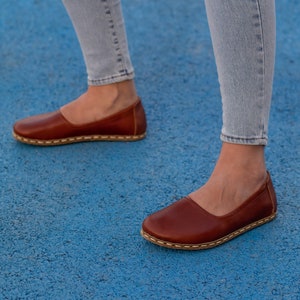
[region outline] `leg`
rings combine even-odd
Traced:
[[[267,142],[267,133],[272,87],[273,72],[274,68],[275,31],[274,2],[269,0],[259,1],[254,0],[242,1],[220,1],[206,1],[207,13],[218,71],[223,105],[223,125],[221,137],[223,144],[219,159],[211,177],[205,186],[190,195],[195,201],[208,211],[218,215],[225,214],[237,207],[255,191],[259,188],[266,178],[266,170],[264,158],[264,146]]]
[[[129,55],[126,36],[121,8],[120,0],[62,0],[71,18],[81,46],[88,74],[88,88],[86,92],[75,100],[65,105],[58,112],[31,117],[17,122],[14,127],[14,135],[16,139],[22,142],[38,145],[57,145],[79,141],[102,140],[136,140],[144,137],[146,128],[146,121],[144,112],[136,91],[133,79],[134,74]],[[126,119],[124,115],[125,110]]]
[[[103,1],[91,0],[62,0],[73,23],[75,29],[82,49],[88,75],[88,90],[76,100],[62,107],[61,111],[66,118],[71,122],[77,124],[82,124],[98,120],[108,115],[116,112],[134,103],[138,99],[133,80],[134,74],[129,55],[123,18],[121,8],[120,0],[107,0]]]
[[[178,246],[173,244],[194,244],[194,249],[209,248],[224,242],[240,233],[252,228],[273,218],[276,208],[276,199],[270,179],[266,171],[264,156],[264,146],[267,142],[267,131],[273,79],[275,39],[275,28],[274,1],[268,0],[206,0],[206,7],[218,72],[223,105],[223,125],[221,137],[223,143],[219,159],[211,176],[205,185],[177,203],[149,217],[144,221],[142,233],[148,240],[174,248],[178,247],[184,249],[184,245]],[[194,211],[198,211],[198,219]],[[253,215],[249,220],[247,215]]]

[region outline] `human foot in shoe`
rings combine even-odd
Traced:
[[[124,82],[100,87],[89,87],[87,92],[74,101],[64,106],[60,110],[53,112],[26,118],[15,123],[13,134],[18,141],[25,143],[44,146],[59,145],[77,142],[105,140],[106,141],[133,141],[141,139],[145,137],[146,127],[146,118],[142,104],[135,91],[132,80]]]
[[[67,104],[60,108],[60,111],[65,118],[72,124],[77,125],[82,125],[98,121],[106,117],[116,113],[134,104],[138,98],[133,81],[131,80],[100,86],[89,86],[87,91],[75,100]]]
[[[264,158],[264,146],[249,146],[224,143],[218,160],[213,172],[206,184],[189,195],[191,199],[208,212],[217,216],[225,215],[241,205],[246,199],[259,189],[266,179],[267,175]]]
[[[218,162],[212,175],[205,186],[165,208],[151,215],[144,220],[141,231],[142,236],[147,240],[160,246],[176,249],[189,250],[207,249],[220,245],[245,232],[275,219],[277,208],[276,196],[270,176],[265,170],[263,147],[259,146],[248,146],[224,144]]]

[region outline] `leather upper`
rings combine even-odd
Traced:
[[[144,220],[142,227],[143,231],[151,236],[163,241],[184,244],[200,244],[215,241],[237,230],[257,221],[267,217],[275,213],[277,209],[277,203],[274,189],[269,173],[266,180],[260,189],[249,198],[239,207],[230,213],[223,216],[216,216],[211,214],[203,209],[190,198],[188,197],[183,198],[169,206],[151,215]]]
[[[16,122],[14,126],[14,132],[18,135],[30,139],[47,140],[60,139],[70,137],[96,135],[137,135],[145,133],[146,129],[146,119],[144,110],[140,98],[136,103],[121,111],[105,118],[99,121],[83,125],[76,125],[72,124],[66,120],[59,110],[57,111],[38,115],[26,118]]]

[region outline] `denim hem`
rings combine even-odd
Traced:
[[[253,137],[249,138],[243,137],[232,137],[222,134],[220,136],[221,141],[229,143],[245,145],[267,145],[268,138],[266,137]]]
[[[88,85],[94,86],[98,86],[110,84],[119,82],[127,80],[130,80],[134,78],[134,72],[132,71],[133,72],[122,74],[121,76],[120,74],[102,78],[98,79],[92,79],[88,78]]]

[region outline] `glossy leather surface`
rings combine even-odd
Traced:
[[[107,117],[99,121],[83,125],[76,125],[72,124],[66,120],[59,110],[54,112],[34,116],[26,118],[15,123],[13,135],[19,141],[31,144],[42,144],[47,142],[49,143],[60,144],[88,140],[131,140],[140,139],[145,136],[146,126],[146,119],[144,110],[140,98],[135,104],[117,113]]]
[[[223,243],[244,232],[269,221],[275,217],[277,206],[276,196],[269,173],[267,179],[260,189],[250,197],[239,207],[233,211],[223,216],[216,216],[211,214],[203,209],[191,199],[188,197],[183,198],[169,206],[151,215],[144,220],[142,227],[142,235],[148,240],[156,244],[167,247],[194,250],[192,249],[210,248]]]

